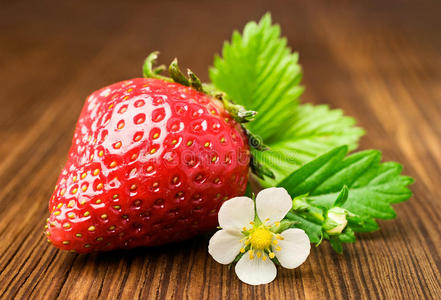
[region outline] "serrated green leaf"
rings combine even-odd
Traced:
[[[347,184],[349,191],[349,195],[342,207],[357,216],[349,218],[349,224],[352,230],[356,232],[372,231],[378,228],[374,219],[391,219],[397,215],[390,204],[407,200],[411,195],[408,185],[414,181],[409,177],[400,175],[401,171],[401,166],[395,162],[381,163],[381,152],[374,150],[369,150],[356,153],[346,157],[348,150],[347,146],[342,146],[334,149],[307,164],[295,171],[278,185],[287,189],[292,197],[308,193],[307,200],[312,205],[327,209],[331,208],[341,189]]]
[[[273,171],[275,175],[275,179],[266,178],[265,181],[261,181],[262,185],[267,186],[274,185],[281,181],[293,171],[311,160],[337,146],[344,145],[349,145],[349,150],[356,149],[359,138],[365,133],[361,128],[355,126],[355,120],[350,117],[344,116],[342,110],[337,109],[331,110],[328,106],[324,105],[315,106],[308,104],[298,106],[293,111],[293,115],[288,126],[274,137],[264,141],[271,149],[263,152],[253,151],[253,154],[260,163]]]
[[[258,112],[253,122],[247,123],[246,127],[255,135],[260,137],[272,150],[263,152],[252,149],[253,155],[258,163],[274,172],[275,179],[265,178],[260,182],[265,186],[273,186],[282,180],[294,170],[312,159],[339,145],[349,145],[351,150],[355,149],[363,130],[355,126],[355,119],[343,116],[342,110],[331,110],[326,106],[298,105],[298,98],[304,89],[299,86],[301,78],[301,68],[298,63],[298,55],[288,47],[286,39],[281,37],[279,25],[272,25],[270,15],[266,14],[259,23],[251,22],[246,25],[242,34],[234,32],[231,42],[225,42],[222,52],[222,57],[215,56],[214,66],[210,70],[210,78],[215,88],[226,93],[229,98],[248,109]]]
[[[247,109],[259,112],[254,121],[246,126],[253,132],[257,134],[263,139],[267,139],[279,131],[281,125],[291,118],[293,109],[297,104],[297,99],[304,89],[299,84],[302,76],[297,53],[292,53],[288,47],[286,39],[280,37],[280,26],[271,24],[271,14],[266,14],[259,23],[249,22],[245,27],[242,35],[235,31],[231,43],[225,42],[222,52],[222,57],[216,56],[214,62],[214,67],[210,69],[210,78],[215,87],[224,92],[236,103],[242,105]]]

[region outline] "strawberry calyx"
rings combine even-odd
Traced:
[[[235,120],[239,123],[246,123],[254,120],[254,116],[258,113],[255,111],[246,110],[243,106],[236,104],[230,99],[228,99],[224,93],[216,89],[210,84],[203,84],[199,78],[189,69],[187,69],[187,77],[183,74],[179,67],[177,57],[170,64],[168,68],[169,78],[160,74],[166,69],[165,65],[161,65],[155,68],[154,66],[160,52],[156,51],[148,55],[143,66],[143,77],[160,79],[165,81],[178,83],[182,85],[190,87],[198,91],[206,94],[222,102],[224,107]]]
[[[235,120],[237,122],[241,124],[250,122],[254,120],[257,113],[256,111],[251,111],[247,110],[241,105],[236,104],[230,99],[226,95],[226,94],[215,89],[212,85],[206,84],[204,89],[207,94],[217,99],[223,103],[224,107]]]
[[[165,72],[166,67],[165,65],[161,65],[157,67],[153,67],[153,66],[156,62],[157,58],[159,54],[159,51],[155,51],[151,53],[150,53],[145,60],[143,66],[143,74],[145,78],[154,78],[159,79],[170,82],[173,82],[173,79],[165,76],[160,75],[164,70]]]
[[[264,144],[263,141],[247,129],[243,124],[253,121],[257,112],[248,110],[241,105],[235,104],[232,99],[229,99],[226,94],[218,90],[211,84],[202,83],[200,79],[189,69],[187,69],[187,76],[180,70],[177,58],[173,59],[168,68],[169,77],[160,75],[167,69],[165,65],[154,66],[160,53],[156,51],[149,54],[145,60],[143,67],[143,75],[147,78],[153,78],[163,80],[169,82],[174,82],[192,88],[213,98],[221,102],[226,110],[236,122],[240,124],[247,137],[248,137],[249,146],[258,151],[264,151],[269,150],[269,147]],[[251,154],[250,169],[255,175],[262,179],[266,176],[274,179],[275,175],[269,168],[265,167]]]

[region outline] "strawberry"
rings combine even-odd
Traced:
[[[117,83],[96,91],[87,98],[77,124],[67,162],[59,177],[49,204],[50,216],[47,221],[46,232],[49,241],[58,248],[83,253],[141,246],[152,246],[185,239],[216,227],[218,210],[223,202],[232,197],[244,194],[248,178],[250,155],[246,134],[240,125],[225,109],[221,102],[193,88],[161,79],[149,78],[139,78]]]

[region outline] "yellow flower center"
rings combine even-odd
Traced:
[[[258,227],[250,234],[249,239],[252,248],[253,248],[257,250],[262,250],[267,249],[271,245],[272,239],[272,233],[267,229],[263,227]]]

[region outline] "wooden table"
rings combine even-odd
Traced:
[[[441,3],[395,1],[367,1],[357,4],[348,1],[330,4],[309,1],[284,3],[277,1],[187,1],[144,2],[112,1],[99,2],[57,1],[12,1],[0,4],[0,188],[0,298],[37,299],[95,298],[154,299],[249,298],[268,299],[387,298],[440,298],[441,238]],[[416,178],[413,197],[406,203],[395,206],[398,216],[396,220],[379,223],[382,229],[376,233],[358,235],[358,243],[346,246],[343,255],[334,254],[327,242],[313,249],[307,262],[294,271],[280,270],[276,281],[266,286],[252,287],[241,283],[230,268],[215,263],[207,253],[208,235],[172,246],[88,255],[78,255],[59,251],[47,243],[42,233],[48,212],[47,203],[60,170],[65,161],[78,114],[87,95],[100,87],[121,80],[141,75],[141,63],[148,52],[158,49],[162,52],[161,61],[166,62],[178,55],[182,66],[189,66],[205,80],[214,53],[219,51],[223,40],[230,38],[233,29],[242,27],[248,20],[257,19],[267,10],[272,11],[273,17],[280,24],[292,47],[300,52],[305,75],[303,83],[307,87],[303,102],[326,103],[335,108],[343,108],[348,115],[354,116],[367,131],[360,148],[377,148],[383,151],[385,160],[396,160],[405,164],[404,172]]]

